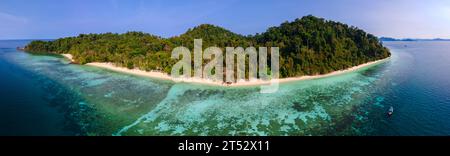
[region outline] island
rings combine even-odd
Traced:
[[[405,42],[420,41],[450,41],[450,39],[441,38],[425,39],[421,38],[423,39],[417,38],[404,38],[400,39],[389,37],[381,37],[380,40],[383,41],[401,41]]]
[[[278,26],[269,28],[265,32],[252,35],[241,35],[211,24],[203,24],[188,30],[182,35],[166,38],[142,32],[129,32],[122,34],[113,33],[93,34],[81,34],[75,37],[69,37],[48,41],[36,40],[23,47],[25,51],[37,54],[61,54],[68,58],[74,63],[90,65],[127,73],[159,78],[170,79],[170,73],[172,66],[178,61],[171,58],[171,51],[176,47],[183,46],[193,50],[194,44],[194,39],[203,39],[203,47],[215,46],[224,49],[228,47],[279,47],[280,55],[280,80],[288,81],[314,78],[338,74],[344,72],[353,70],[383,61],[391,55],[389,51],[377,37],[353,26],[309,15],[290,22],[287,21]],[[235,83],[235,85],[249,85],[260,84],[265,82],[255,82],[251,83]],[[194,79],[193,82],[206,82],[201,79]]]

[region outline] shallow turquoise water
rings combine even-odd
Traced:
[[[227,88],[194,84],[178,83],[123,74],[92,67],[68,64],[67,60],[60,57],[32,55],[14,50],[17,45],[24,45],[28,41],[1,41],[0,64],[2,75],[1,81],[9,86],[1,87],[2,111],[6,113],[0,120],[2,125],[10,128],[0,128],[0,134],[11,135],[446,135],[450,133],[449,120],[449,94],[448,72],[439,74],[426,69],[434,66],[421,67],[422,63],[431,63],[441,68],[449,67],[445,60],[437,60],[428,53],[420,53],[433,48],[437,56],[449,58],[450,54],[438,47],[445,46],[450,47],[450,43],[418,42],[403,43],[399,42],[390,42],[385,44],[393,51],[393,57],[385,63],[350,73],[332,77],[313,80],[283,83],[277,92],[270,94],[261,94],[258,87]],[[389,119],[384,115],[390,105],[395,106],[395,115]],[[35,124],[44,125],[39,131],[33,128]],[[14,108],[20,106],[21,110],[3,109],[7,107]],[[424,74],[431,75],[435,77],[416,77]],[[423,58],[433,61],[418,62]],[[48,118],[35,118],[42,114]],[[21,88],[10,84],[20,84]],[[11,95],[10,90],[18,90]],[[24,103],[18,99],[28,99]],[[31,109],[33,113],[25,112]],[[420,70],[413,68],[426,68]]]

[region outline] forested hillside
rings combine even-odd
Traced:
[[[131,68],[139,68],[143,70],[160,70],[170,74],[172,65],[177,61],[170,58],[172,49],[178,46],[185,46],[193,50],[194,39],[203,39],[203,48],[211,46],[217,46],[223,49],[228,46],[233,47],[263,46],[268,47],[280,47],[280,77],[286,77],[321,74],[343,69],[390,56],[389,50],[382,45],[378,38],[359,29],[348,25],[311,16],[306,16],[291,22],[283,23],[279,26],[270,28],[264,33],[248,36],[244,36],[214,25],[204,24],[188,30],[185,34],[169,38],[164,38],[141,32],[130,32],[122,34],[109,33],[99,34],[82,34],[76,37],[63,38],[52,41],[34,41],[25,47],[26,51],[33,53],[55,53],[59,54],[68,53],[72,54],[77,62],[83,64],[91,62],[112,62],[119,66]]]

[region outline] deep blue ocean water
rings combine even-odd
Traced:
[[[376,134],[385,135],[450,135],[450,42],[440,42],[388,42],[384,44],[393,51],[395,59],[388,68],[393,72],[387,76],[391,77],[392,86],[381,92],[384,97],[384,101],[385,105],[392,105],[395,109],[395,115],[388,119],[372,121],[377,130]]]
[[[72,131],[65,129],[64,112],[59,111],[59,106],[52,105],[51,101],[44,99],[50,93],[45,88],[50,86],[51,84],[43,84],[42,82],[46,79],[44,76],[40,76],[9,61],[4,58],[5,55],[14,54],[18,53],[14,47],[22,46],[28,41],[0,41],[0,71],[1,75],[0,80],[0,135],[72,135],[76,134]],[[47,81],[51,83],[51,79]]]
[[[333,77],[281,84],[279,91],[273,94],[260,94],[258,88],[252,87],[228,88],[170,82],[118,73],[92,67],[70,64],[64,58],[55,56],[32,55],[15,50],[19,46],[23,46],[30,41],[18,40],[14,41],[0,41],[0,135],[450,135],[450,42],[384,42],[394,55],[390,60],[376,66]],[[394,116],[387,117],[386,112],[390,106],[394,106]]]

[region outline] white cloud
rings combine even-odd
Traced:
[[[0,12],[0,35],[1,33],[0,39],[8,39],[17,38],[17,36],[23,36],[23,34],[25,34],[27,30],[28,19],[10,14],[2,12]]]
[[[3,23],[11,22],[18,23],[26,24],[29,21],[25,18],[21,17],[6,13],[2,12],[0,12],[0,19],[2,22]]]

